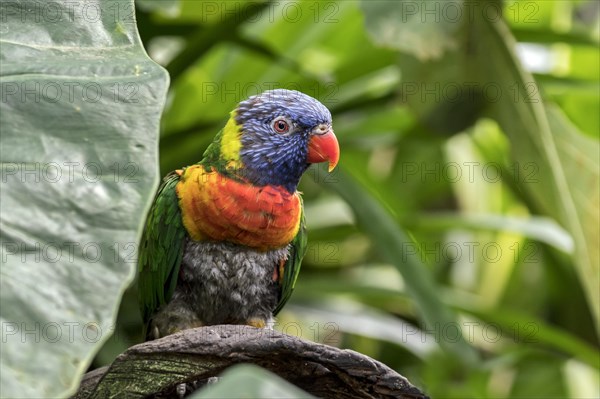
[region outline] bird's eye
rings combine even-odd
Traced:
[[[278,133],[287,133],[290,129],[290,125],[288,121],[284,117],[280,117],[273,120],[272,125],[273,129]]]

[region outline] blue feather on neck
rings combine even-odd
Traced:
[[[288,192],[292,193],[296,191],[299,182],[302,175],[308,167],[306,161],[307,139],[298,134],[296,137],[289,137],[287,142],[268,142],[243,139],[243,145],[240,155],[244,168],[244,178],[258,186],[263,186],[267,185],[284,187]]]

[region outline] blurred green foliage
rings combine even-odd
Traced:
[[[137,24],[149,55],[167,68],[173,81],[163,118],[160,154],[162,173],[196,162],[239,100],[276,87],[300,90],[319,99],[331,109],[342,152],[339,169],[329,176],[324,169],[312,168],[302,181],[309,232],[309,248],[293,299],[278,319],[277,330],[358,351],[385,362],[435,398],[597,397],[599,392],[598,204],[599,104],[599,3],[595,1],[381,1],[360,3],[351,1],[247,3],[235,1],[138,1]],[[98,356],[94,365],[105,364],[142,337],[134,288],[123,299],[116,333]]]

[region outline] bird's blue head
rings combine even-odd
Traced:
[[[281,89],[276,89],[253,96],[241,102],[232,113],[231,117],[222,134],[220,146],[220,158],[235,166],[238,175],[255,185],[262,186],[268,185],[281,186],[294,193],[302,175],[310,164],[328,161],[331,171],[339,161],[339,145],[333,132],[331,114],[325,106],[315,99],[300,92]]]

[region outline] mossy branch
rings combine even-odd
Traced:
[[[308,341],[271,330],[235,325],[218,325],[187,330],[161,339],[133,346],[121,355],[108,367],[90,372],[84,376],[79,390],[73,398],[82,399],[117,397],[139,398],[146,397],[175,397],[175,387],[184,382],[202,381],[218,375],[229,366],[242,363],[251,363],[269,370],[313,395],[324,398],[427,398],[405,378],[380,362],[358,353]]]

